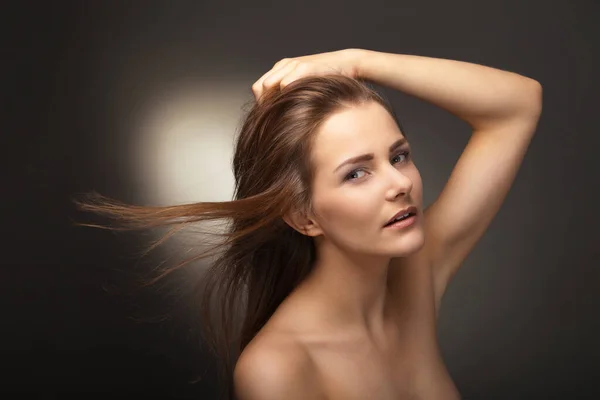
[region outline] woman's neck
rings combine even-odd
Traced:
[[[369,334],[381,331],[384,326],[388,295],[388,280],[389,258],[354,254],[343,251],[331,245],[322,244],[317,250],[318,258],[311,272],[298,288],[306,297],[311,299],[311,304],[316,310],[320,317],[337,327],[354,330],[364,330]]]

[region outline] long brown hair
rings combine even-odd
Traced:
[[[233,398],[232,375],[236,359],[281,303],[310,271],[316,255],[313,240],[288,226],[281,217],[292,211],[306,212],[311,209],[311,185],[313,174],[310,159],[312,139],[319,126],[333,113],[347,107],[374,101],[385,107],[400,126],[398,119],[389,103],[366,82],[340,75],[307,77],[297,80],[283,89],[269,90],[247,111],[236,139],[233,166],[235,185],[234,200],[221,202],[204,202],[163,207],[131,205],[91,192],[74,200],[80,210],[96,213],[116,221],[116,225],[78,223],[82,225],[117,230],[136,230],[172,225],[170,230],[146,249],[151,250],[188,225],[198,222],[219,220],[224,223],[225,229],[217,234],[221,240],[208,251],[204,251],[173,266],[159,269],[147,282],[152,284],[193,261],[212,255],[216,257],[202,278],[202,285],[197,288],[202,311],[202,338],[221,363],[226,392]]]

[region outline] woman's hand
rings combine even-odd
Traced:
[[[266,73],[252,85],[252,90],[258,102],[264,91],[277,86],[281,89],[297,79],[308,76],[315,75],[340,74],[354,78],[358,78],[358,58],[361,51],[357,49],[347,49],[336,51],[292,58],[285,58],[276,63],[271,70]]]

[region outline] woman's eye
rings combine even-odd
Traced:
[[[401,162],[399,161],[394,161],[398,158],[402,156],[404,156],[406,160],[408,157],[409,152],[407,151],[403,151],[405,152],[402,152],[393,157],[391,161],[393,162],[391,163]]]
[[[367,172],[360,168],[352,171],[344,178],[344,181],[350,181],[362,178],[364,176],[361,174],[367,174],[365,173]],[[409,156],[409,151],[403,151],[392,158],[390,161],[394,164],[402,162],[406,162]],[[400,158],[404,156],[404,159]]]
[[[360,169],[356,169],[358,170],[351,171],[346,177],[345,180],[352,180],[361,178],[360,173],[364,173],[366,172]]]

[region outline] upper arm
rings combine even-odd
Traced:
[[[234,389],[238,400],[254,400],[305,399],[309,398],[319,399],[323,398],[321,391],[316,378],[316,374],[307,353],[300,346],[284,346],[256,347],[243,352],[236,365],[234,372]]]
[[[437,302],[441,297],[447,284],[477,242],[482,236],[499,210],[515,178],[536,128],[541,110],[540,106],[531,112],[475,129],[467,145],[456,164],[447,183],[437,199],[424,211],[428,250],[432,266]],[[539,95],[541,105],[541,88]]]

